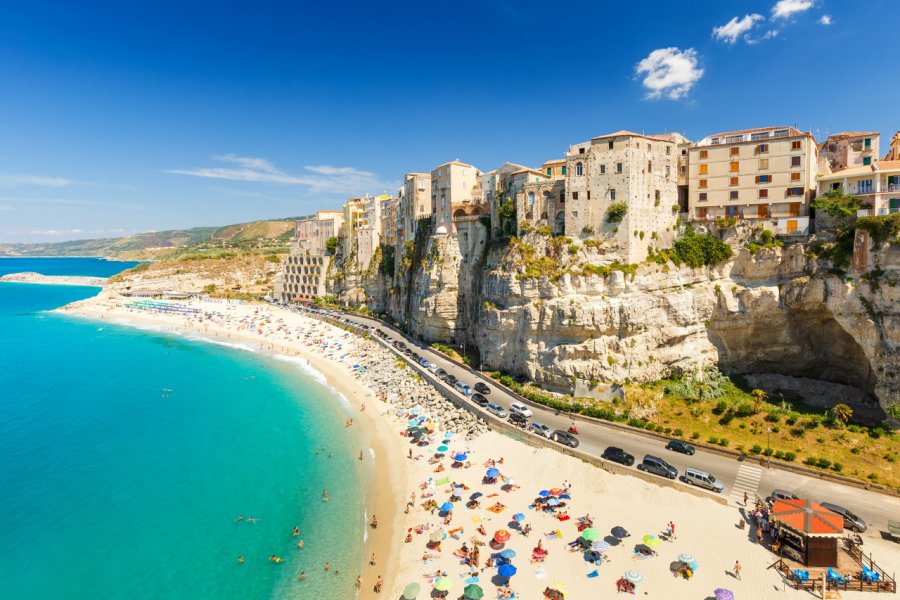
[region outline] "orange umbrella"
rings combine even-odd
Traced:
[[[508,541],[511,537],[509,531],[501,529],[495,532],[494,536],[494,540],[499,543],[504,543]]]
[[[563,494],[564,492],[562,489],[558,488],[553,488],[550,490],[550,494],[554,496],[558,496]]]

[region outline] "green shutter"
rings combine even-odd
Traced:
[[[562,166],[562,172],[561,170],[562,175],[566,175],[566,166]]]
[[[863,164],[864,166],[868,166],[871,165],[871,157],[864,157],[863,160]]]

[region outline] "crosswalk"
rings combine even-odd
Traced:
[[[734,484],[731,489],[730,500],[736,504],[743,505],[744,495],[745,492],[749,495],[751,504],[755,496],[763,472],[763,468],[758,466],[742,463],[738,471]]]

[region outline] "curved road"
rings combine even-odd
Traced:
[[[767,468],[754,461],[743,462],[732,457],[706,451],[698,446],[695,455],[689,456],[665,449],[665,441],[648,436],[596,423],[578,420],[579,450],[599,457],[608,446],[617,446],[634,455],[636,466],[647,453],[662,458],[678,469],[680,478],[687,467],[704,470],[714,475],[725,487],[723,495],[729,498],[732,504],[742,504],[744,490],[766,497],[775,489],[787,490],[802,498],[808,498],[818,502],[825,501],[843,506],[861,516],[869,526],[863,535],[877,537],[887,530],[887,520],[900,521],[900,498],[828,481],[775,468]],[[402,341],[422,357],[436,364],[471,387],[479,379],[492,389],[487,399],[508,409],[510,403],[522,401],[501,389],[488,377],[478,376],[431,348],[410,338],[377,320],[340,312],[342,319],[381,330],[387,342]],[[529,421],[538,421],[554,429],[567,429],[572,421],[543,406],[525,401],[535,415]],[[469,408],[476,413],[484,410],[469,401]]]

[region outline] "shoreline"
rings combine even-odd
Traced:
[[[225,345],[234,349],[263,354],[276,360],[299,358],[306,360],[306,365],[300,367],[305,373],[319,383],[344,399],[353,413],[354,424],[360,428],[355,434],[361,436],[369,446],[364,453],[369,473],[359,475],[364,486],[360,491],[366,498],[363,520],[364,542],[359,572],[364,584],[356,597],[362,599],[384,598],[372,591],[376,577],[382,576],[388,589],[400,570],[398,563],[400,533],[403,529],[402,513],[395,500],[406,496],[408,469],[397,469],[396,465],[405,465],[401,449],[387,437],[391,427],[380,426],[378,420],[386,417],[389,406],[362,383],[348,376],[348,369],[318,353],[306,351],[301,345],[287,345],[246,333],[215,328],[191,326],[160,315],[132,311],[122,314],[123,307],[104,309],[100,295],[53,310],[61,314],[161,333],[185,334],[189,340],[210,344]],[[372,516],[378,516],[379,525],[376,536],[369,524]],[[377,565],[372,567],[368,561],[374,552]],[[360,410],[365,403],[366,410]]]
[[[108,281],[107,277],[52,275],[45,275],[34,272],[21,272],[17,273],[12,273],[0,276],[0,283],[23,283],[41,285],[56,285],[90,287],[103,287]]]

